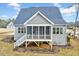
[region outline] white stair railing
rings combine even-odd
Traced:
[[[14,48],[19,46],[25,42],[26,40],[26,34],[24,35],[18,40],[14,43]]]

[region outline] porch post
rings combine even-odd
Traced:
[[[26,27],[26,34],[25,32],[26,38],[25,36],[26,41],[25,45],[27,49],[27,25]]]
[[[39,46],[39,25],[38,27],[38,48]]]
[[[33,38],[33,25],[32,27],[32,40]]]
[[[44,39],[46,39],[46,26],[44,26]]]
[[[27,39],[27,25],[26,28],[26,34],[25,32],[26,36],[26,41]]]
[[[52,40],[53,32],[52,27],[51,25],[51,31],[50,29],[51,33],[51,42]]]
[[[52,29],[52,25],[51,27],[51,48],[52,50],[53,43],[52,38],[53,40],[52,36],[53,32]]]
[[[39,25],[38,27],[38,41],[39,39]]]

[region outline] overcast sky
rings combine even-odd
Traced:
[[[56,3],[52,4],[54,3],[20,3],[22,4],[15,3],[11,3],[7,4],[9,3],[3,4],[5,3],[0,3],[0,18],[16,18],[21,8],[25,8],[34,7],[48,7],[49,6],[50,7],[55,6],[59,8],[62,15],[65,21],[70,22],[74,22],[76,15],[75,5],[70,3],[62,3],[64,4]],[[78,18],[79,18],[79,17],[78,16]]]

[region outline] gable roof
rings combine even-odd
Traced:
[[[11,22],[6,26],[11,26],[12,25],[13,26],[14,25],[13,22]]]
[[[19,13],[15,21],[15,24],[23,24],[31,17],[37,12],[39,11],[51,21],[55,24],[66,24],[66,23],[63,19],[61,14],[58,8],[56,7],[32,7],[30,8],[22,8]]]

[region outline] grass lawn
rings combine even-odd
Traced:
[[[60,48],[60,51],[58,53],[55,53],[55,54],[44,54],[43,52],[42,54],[39,53],[33,53],[33,52],[18,52],[18,51],[15,51],[13,50],[13,43],[8,43],[6,42],[6,43],[4,41],[1,41],[4,38],[4,35],[1,33],[1,31],[0,32],[1,34],[0,34],[0,55],[4,55],[4,56],[38,56],[38,55],[45,55],[46,56],[46,55],[49,56],[49,55],[51,56],[51,55],[55,55],[55,56],[79,56],[79,41],[78,40],[73,40],[73,39],[71,39],[71,46],[73,47],[68,49],[68,48]],[[8,32],[4,33],[6,37],[8,35]],[[9,36],[10,34],[13,35],[9,32]],[[6,31],[3,29],[3,30]],[[2,30],[2,29],[1,29]],[[2,31],[3,32],[3,31]]]

